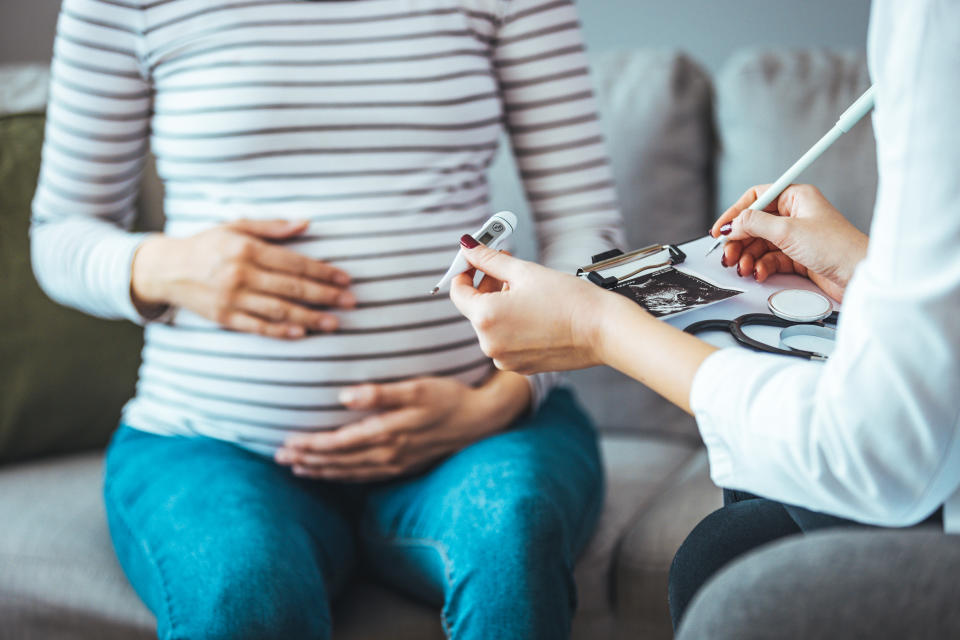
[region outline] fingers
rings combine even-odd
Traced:
[[[771,247],[767,241],[759,238],[755,238],[745,242],[739,258],[735,263],[738,275],[742,276],[749,276],[753,274],[755,266],[755,262],[762,256],[770,251]]]
[[[252,252],[251,257],[256,264],[271,270],[278,271],[340,286],[346,286],[351,282],[348,274],[324,262],[312,259],[288,249],[264,243],[258,243]]]
[[[417,408],[404,408],[371,416],[353,424],[329,431],[293,436],[285,442],[285,448],[318,454],[346,451],[383,445],[392,442],[397,446],[397,440],[404,440],[405,432],[423,425],[422,411]]]
[[[477,285],[477,290],[481,293],[492,293],[504,291],[508,289],[508,284],[488,274],[484,274],[483,277]],[[506,250],[500,250],[501,253],[508,256],[512,256],[512,253]],[[471,269],[470,271],[475,274],[476,269]]]
[[[491,276],[485,274],[477,286],[477,290],[481,293],[494,293],[506,290],[507,284]]]
[[[384,466],[396,463],[399,457],[397,448],[385,444],[384,446],[374,446],[351,450],[326,453],[318,453],[310,449],[280,449],[274,457],[279,463],[293,466],[310,467],[363,467]]]
[[[740,259],[743,249],[744,243],[740,241],[736,240],[734,241],[729,241],[724,245],[722,254],[721,255],[721,263],[723,267],[728,267],[736,264]]]
[[[305,336],[305,330],[302,326],[286,323],[270,322],[246,313],[238,311],[233,311],[221,318],[220,323],[231,330],[242,332],[262,335],[268,337],[282,339],[297,339]]]
[[[782,247],[789,232],[789,226],[793,221],[789,218],[771,214],[766,212],[748,209],[741,212],[739,216],[732,221],[732,231],[728,237],[732,240],[741,240],[749,237],[765,239],[777,246]]]
[[[767,184],[754,186],[749,189],[717,219],[711,228],[710,235],[714,237],[718,237],[720,227],[730,222],[734,219],[756,201],[771,185]]]
[[[327,332],[334,331],[338,325],[338,319],[330,314],[312,310],[275,297],[247,291],[242,291],[234,296],[233,304],[235,308],[268,321],[285,325],[297,325],[301,327]]]
[[[310,222],[306,220],[293,221],[280,219],[268,220],[255,220],[243,219],[226,224],[226,228],[262,238],[277,240],[286,239],[300,234],[308,228]]]
[[[370,384],[347,388],[342,391],[339,396],[340,402],[350,409],[357,410],[368,410],[416,405],[421,403],[424,387],[421,380],[408,380],[404,382],[380,384]]]
[[[777,273],[795,273],[794,263],[790,258],[781,251],[770,251],[758,259],[755,268],[755,277],[758,282],[763,282],[770,276]]]
[[[483,245],[479,245],[472,248],[462,247],[462,254],[472,267],[504,282],[508,282],[518,271],[523,261],[513,257],[505,252],[500,252]]]
[[[310,279],[257,269],[251,269],[246,281],[246,285],[253,290],[291,300],[301,301],[311,304],[327,306],[335,306],[343,308],[352,308],[356,302],[354,295],[339,288],[320,284]]]
[[[456,308],[467,318],[472,319],[472,315],[477,309],[480,298],[490,294],[483,293],[473,287],[474,274],[467,272],[458,275],[451,281],[450,292],[450,298]]]

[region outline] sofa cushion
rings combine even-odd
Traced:
[[[118,421],[121,406],[133,393],[142,340],[140,328],[127,323],[102,321],[56,305],[40,290],[34,278],[30,261],[28,235],[31,202],[38,174],[44,122],[42,113],[0,115],[0,275],[0,363],[0,461],[102,446]]]
[[[115,559],[106,525],[101,495],[102,454],[83,454],[0,468],[0,520],[6,524],[0,532],[0,567],[0,640],[38,636],[50,640],[88,638],[101,640],[155,637],[153,617],[133,592]],[[692,454],[688,448],[667,442],[633,439],[607,439],[602,443],[609,489],[598,532],[577,567],[576,577],[580,594],[580,607],[576,623],[577,637],[596,637],[598,629],[610,630],[613,616],[609,600],[614,552],[625,528],[636,518],[637,512],[663,489],[663,482]],[[335,609],[338,640],[379,637],[402,639],[442,638],[438,615],[434,610],[370,583],[354,584]]]
[[[668,640],[673,636],[667,601],[667,591],[669,570],[673,557],[685,538],[701,519],[722,505],[721,492],[710,479],[706,452],[700,448],[666,483],[666,488],[641,511],[623,537],[615,563],[615,606],[620,637]]]
[[[834,125],[840,114],[870,86],[865,56],[862,52],[836,53],[824,51],[762,51],[742,51],[731,58],[717,78],[717,119],[721,150],[718,165],[718,215],[753,184],[772,182]],[[865,118],[841,138],[798,178],[798,182],[815,184],[860,230],[868,230],[874,205],[877,182],[875,143],[870,118]]]
[[[627,250],[658,242],[681,243],[706,233],[712,202],[714,142],[711,113],[711,83],[705,72],[685,54],[654,50],[609,51],[591,57],[591,68],[607,147],[610,154],[627,237]],[[589,413],[602,429],[648,431],[696,437],[696,428],[688,416],[636,382],[606,367],[571,374]],[[527,204],[508,145],[503,145],[490,172],[494,208],[516,210],[523,222],[517,235],[517,253],[525,258],[533,257],[535,244]],[[584,264],[591,256],[583,256]]]

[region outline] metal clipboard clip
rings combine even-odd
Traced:
[[[606,289],[612,289],[619,284],[644,272],[670,267],[685,262],[686,254],[675,245],[655,244],[626,253],[618,249],[613,249],[593,256],[591,264],[577,269],[576,276],[585,277],[593,283]]]

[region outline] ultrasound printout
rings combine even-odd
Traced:
[[[635,301],[656,317],[663,317],[673,315],[733,297],[744,292],[740,290],[721,288],[695,276],[670,268],[651,274],[645,275],[619,283],[613,290]]]

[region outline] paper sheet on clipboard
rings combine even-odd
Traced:
[[[656,317],[663,318],[674,317],[689,311],[702,308],[744,293],[744,290],[722,287],[708,278],[685,267],[681,270],[674,267],[678,263],[676,247],[671,251],[670,245],[654,245],[649,247],[594,263],[578,270],[578,275],[585,277],[594,272],[607,281],[606,288],[631,299]],[[617,279],[614,283],[609,278]]]

